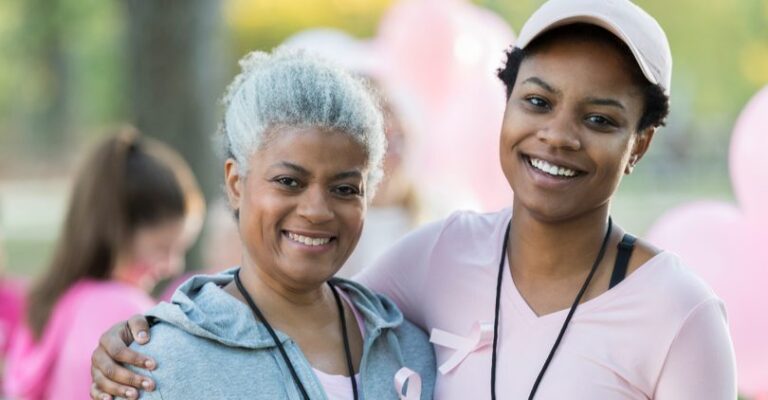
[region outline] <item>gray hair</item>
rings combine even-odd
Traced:
[[[244,176],[248,171],[248,158],[262,147],[273,128],[283,126],[320,127],[348,134],[365,149],[368,163],[368,177],[366,183],[366,196],[371,199],[383,174],[382,166],[386,145],[382,116],[375,96],[367,84],[329,61],[303,51],[279,47],[268,53],[256,51],[248,54],[240,60],[241,72],[230,85],[223,100],[226,108],[220,130],[224,155],[236,159],[239,173]]]

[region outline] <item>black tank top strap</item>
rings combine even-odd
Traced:
[[[637,238],[626,232],[618,246],[618,251],[615,262],[610,282],[609,289],[614,287],[618,284],[625,278],[629,261],[635,245]]]

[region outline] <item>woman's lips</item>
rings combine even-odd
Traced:
[[[304,250],[315,252],[321,252],[330,249],[336,241],[336,237],[326,233],[309,233],[284,230],[283,235],[290,243]]]
[[[525,168],[536,185],[548,189],[560,189],[570,185],[586,174],[584,171],[533,156],[522,155],[521,160],[525,165]]]

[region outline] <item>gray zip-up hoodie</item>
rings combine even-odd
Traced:
[[[281,355],[263,324],[256,321],[249,307],[220,289],[233,280],[235,268],[216,275],[199,275],[191,278],[179,287],[172,299],[172,303],[160,303],[146,314],[153,323],[151,330],[151,342],[142,346],[134,343],[131,347],[154,358],[158,363],[158,368],[150,373],[157,386],[156,391],[142,393],[141,399],[265,399],[273,400],[302,398]],[[400,399],[394,385],[394,376],[403,366],[418,373],[422,380],[421,399],[432,399],[435,376],[435,360],[433,350],[425,333],[406,320],[393,302],[384,296],[376,294],[355,282],[333,278],[335,285],[344,291],[362,316],[365,323],[364,349],[360,366],[360,398],[371,400]],[[327,398],[309,363],[295,342],[282,332],[276,331],[311,400],[318,400]]]

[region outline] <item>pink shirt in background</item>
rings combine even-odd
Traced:
[[[731,400],[736,398],[734,357],[723,302],[673,254],[665,252],[654,257],[611,290],[579,306],[537,392],[536,399],[582,399]],[[435,399],[477,400],[490,399],[491,344],[489,335],[472,335],[493,324],[496,282],[504,233],[511,216],[511,210],[488,214],[457,212],[446,220],[430,224],[406,236],[370,268],[357,277],[361,283],[392,298],[410,320],[430,333],[467,338],[466,358],[460,357],[461,350],[435,344],[438,365],[448,367],[448,361],[460,361],[453,369],[437,375]],[[560,329],[569,310],[537,316],[518,292],[505,264],[501,303],[496,392],[500,399],[526,399]]]
[[[5,354],[10,343],[11,334],[23,320],[25,307],[24,305],[25,289],[24,284],[20,281],[6,279],[0,278],[0,357]]]
[[[4,278],[0,278],[0,385],[3,381],[5,356],[9,346],[11,337],[21,323],[24,317],[25,286],[21,281]],[[3,398],[3,392],[1,385],[0,387],[0,398]]]
[[[39,341],[35,341],[28,327],[22,327],[14,337],[9,349],[6,367],[5,394],[11,398],[36,399],[88,399],[91,384],[90,365],[91,353],[97,345],[100,335],[114,324],[144,311],[154,305],[154,301],[144,292],[134,287],[112,281],[81,280],[68,290],[58,301]]]

